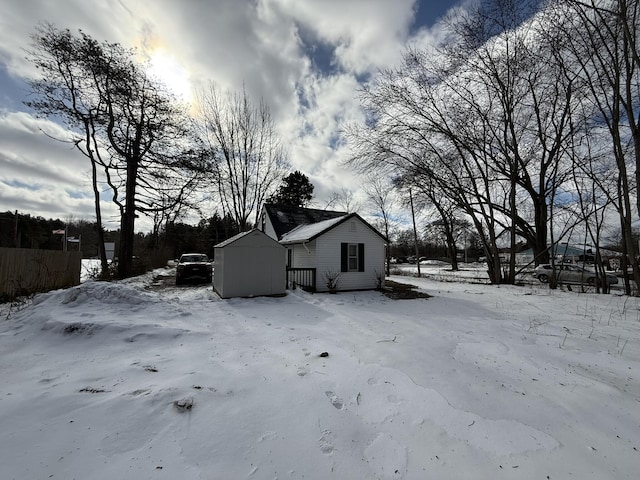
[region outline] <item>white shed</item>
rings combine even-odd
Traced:
[[[213,287],[221,298],[246,297],[265,295],[285,295],[286,281],[286,248],[275,240],[259,230],[254,229],[250,231],[241,233],[215,246],[215,257]]]

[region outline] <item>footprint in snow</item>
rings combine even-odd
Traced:
[[[322,452],[328,455],[332,454],[334,450],[334,436],[330,430],[324,430],[321,431],[321,436],[318,440],[319,447]]]
[[[330,391],[326,391],[325,393],[326,395],[329,399],[332,405],[337,409],[342,410],[344,407],[344,403],[341,398],[337,396],[334,392]]]

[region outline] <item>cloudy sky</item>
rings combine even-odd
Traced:
[[[0,211],[13,210],[49,218],[94,220],[88,161],[68,145],[51,139],[66,134],[56,124],[35,117],[22,103],[29,97],[25,79],[36,74],[24,55],[36,25],[44,20],[60,28],[81,29],[99,41],[105,40],[140,49],[150,56],[156,72],[163,81],[188,100],[193,100],[193,90],[214,80],[223,89],[239,90],[244,84],[250,97],[257,102],[262,98],[268,102],[281,134],[289,148],[292,167],[305,173],[316,187],[316,204],[323,207],[332,193],[344,188],[358,191],[358,178],[340,164],[349,155],[348,146],[335,144],[342,123],[360,119],[357,91],[360,84],[381,68],[395,65],[408,42],[426,46],[440,36],[437,21],[451,8],[462,4],[463,0],[159,0],[152,1],[132,0],[0,0]],[[105,205],[107,228],[116,228],[118,222],[112,205]]]

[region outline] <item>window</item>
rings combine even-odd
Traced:
[[[365,249],[364,243],[341,243],[341,272],[364,272],[364,247]]]
[[[348,244],[348,271],[358,271],[358,255],[357,244]]]

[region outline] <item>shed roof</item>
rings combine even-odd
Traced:
[[[261,242],[281,246],[278,242],[265,234],[261,231],[257,229],[253,229],[248,231],[242,232],[226,240],[215,245],[214,248],[222,248],[230,245],[237,242],[242,243],[242,240],[249,236],[258,236]]]

